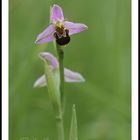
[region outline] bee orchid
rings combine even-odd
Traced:
[[[59,69],[59,64],[57,59],[50,53],[46,52],[43,52],[39,54],[39,56],[41,59],[45,59],[49,64],[49,68],[52,72],[56,73],[54,72]],[[83,82],[85,81],[83,77],[80,73],[76,72],[74,72],[66,68],[64,68],[64,78],[65,82],[70,82],[68,83],[77,82]],[[47,81],[44,73],[42,76],[35,81],[34,86],[35,87],[43,87],[47,85]]]
[[[83,31],[87,29],[87,26],[84,24],[79,23],[75,23],[67,21],[64,20],[63,12],[60,6],[59,6],[55,4],[54,4],[51,10],[51,23],[43,32],[38,35],[36,40],[35,43],[38,44],[42,44],[50,42],[54,40],[56,40],[57,44],[61,45],[65,45],[69,43],[70,41],[70,35],[72,35]]]

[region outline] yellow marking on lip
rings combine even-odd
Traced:
[[[64,26],[63,22],[62,22],[58,20],[57,19],[56,26],[56,27],[63,28],[61,27],[65,27]]]

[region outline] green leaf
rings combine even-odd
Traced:
[[[78,140],[78,134],[77,125],[77,121],[76,112],[75,105],[73,105],[72,110],[72,117],[70,131],[69,140]]]
[[[60,101],[60,92],[59,87],[60,83],[59,70],[60,69],[52,70],[51,70],[49,66],[47,61],[45,60],[44,59],[45,65],[45,75],[47,82],[48,91],[51,101],[56,112],[58,112],[59,109],[61,104]]]

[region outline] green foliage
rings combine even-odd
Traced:
[[[48,64],[46,60],[44,60],[45,74],[47,83],[48,93],[50,97],[50,99],[53,105],[54,109],[56,113],[56,115],[59,115],[59,109],[61,105],[60,100],[61,102],[60,92],[59,87],[60,83],[59,70],[54,70],[53,73],[50,69]]]
[[[73,105],[72,112],[71,126],[70,129],[70,136],[69,140],[78,140],[78,134],[77,125],[77,121],[76,112],[75,105]]]

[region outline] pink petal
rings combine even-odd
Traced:
[[[45,52],[43,52],[38,55],[42,58],[40,59],[44,59],[48,61],[50,66],[52,66],[53,69],[57,69],[59,66],[58,62],[56,58],[57,57],[54,57],[51,53]]]
[[[54,37],[55,27],[56,26],[52,24],[48,26],[43,32],[38,35],[36,40],[35,43],[37,44],[41,44],[53,41]]]
[[[45,80],[45,75],[42,75],[42,76],[38,78],[35,82],[33,87],[35,88],[38,87],[43,87],[47,85],[46,78]]]
[[[87,29],[88,27],[84,24],[79,23],[75,23],[67,21],[64,22],[64,27],[69,30],[69,35],[72,35],[83,31]]]
[[[81,74],[77,72],[74,72],[66,68],[65,67],[64,72],[65,82],[84,82],[85,80]]]
[[[64,70],[64,74],[65,82],[73,83],[74,82],[84,82],[85,80],[81,74],[76,72],[74,72],[70,70],[65,68]],[[46,75],[43,75],[37,79],[34,84],[34,88],[38,87],[42,87],[47,86],[47,82],[45,76]]]
[[[59,6],[55,4],[54,4],[52,8],[51,16],[52,20],[52,23],[56,23],[57,20],[62,21],[64,20],[63,12],[60,6]]]

